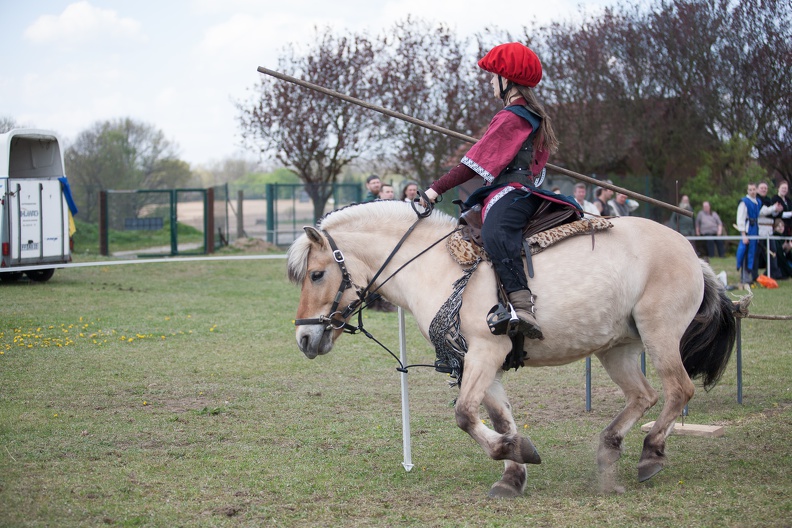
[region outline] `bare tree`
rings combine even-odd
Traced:
[[[304,182],[306,191],[312,199],[315,218],[319,218],[332,191],[332,186],[345,167],[372,147],[377,131],[372,113],[332,97],[263,75],[257,92],[250,101],[237,103],[240,127],[244,141],[259,150],[262,155],[272,155],[296,174]],[[288,45],[279,60],[279,71],[363,100],[368,100],[374,91],[373,76],[374,49],[366,35],[354,34],[336,35],[327,27],[322,31],[317,30],[313,42],[303,51],[298,51],[295,45]]]
[[[582,23],[554,23],[542,28],[526,29],[526,38],[538,36],[536,46],[543,64],[543,80],[536,90],[549,104],[561,145],[557,156],[560,163],[573,170],[585,173],[603,173],[623,169],[629,148],[630,130],[625,125],[627,118],[623,107],[625,99],[631,99],[621,78],[625,73],[619,59],[619,54],[629,54],[630,50],[620,48],[618,35],[628,21],[611,10],[606,10],[600,17],[584,17]]]
[[[470,53],[471,43],[470,39],[460,39],[452,29],[442,24],[432,25],[425,21],[409,17],[392,26],[380,39],[379,69],[383,88],[378,97],[382,105],[428,122],[470,135],[478,135],[498,108],[487,84],[488,78],[476,65],[477,59]],[[395,161],[394,171],[417,181],[425,187],[442,174],[453,161],[453,156],[464,142],[399,120],[389,119],[383,122],[388,139],[394,141],[389,146],[390,157]]]
[[[785,180],[792,181],[792,132],[789,127],[792,122],[792,3],[788,0],[744,0],[731,7],[718,60],[719,84],[723,108],[716,116],[717,127],[727,136],[745,137],[754,142],[758,152],[759,160],[765,168],[778,173]]]
[[[16,128],[19,126],[14,118],[9,116],[2,116],[0,119],[0,133],[5,133],[9,131],[14,128]]]

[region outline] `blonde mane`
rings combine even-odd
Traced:
[[[328,213],[317,222],[316,229],[331,231],[341,228],[348,230],[371,231],[373,226],[403,227],[405,231],[414,223],[417,218],[416,214],[409,203],[397,201],[387,201],[383,200],[348,206]],[[311,243],[307,235],[303,234],[293,242],[288,251],[287,270],[289,279],[296,284],[302,283],[307,272],[307,264]],[[435,211],[429,216],[421,221],[432,227],[452,227],[457,220],[442,212]]]

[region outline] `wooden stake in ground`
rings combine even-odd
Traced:
[[[692,424],[684,424],[676,423],[671,434],[690,436],[709,437],[720,437],[725,434],[725,430],[723,426],[716,426]],[[653,427],[655,422],[654,421],[643,425],[640,430],[646,433]]]

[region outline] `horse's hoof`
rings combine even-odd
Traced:
[[[520,490],[502,480],[494,483],[488,494],[488,498],[508,498],[508,499],[520,497],[522,494],[521,490]]]
[[[521,437],[521,441],[520,446],[521,450],[520,455],[521,455],[522,463],[533,464],[541,464],[541,458],[537,450],[531,441],[531,440],[525,437]]]
[[[617,483],[612,471],[609,471],[602,475],[600,479],[600,493],[607,495],[620,495],[625,493],[625,488]]]
[[[643,482],[647,481],[658,473],[663,469],[663,465],[657,462],[647,463],[649,464],[643,465],[639,464],[638,471],[638,481]]]

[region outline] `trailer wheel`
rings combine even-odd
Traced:
[[[30,270],[25,272],[28,277],[31,281],[40,282],[45,282],[49,280],[53,275],[55,270],[51,268],[51,269],[34,270]]]
[[[5,272],[0,274],[0,282],[6,282],[11,283],[16,282],[23,276],[23,272]]]

